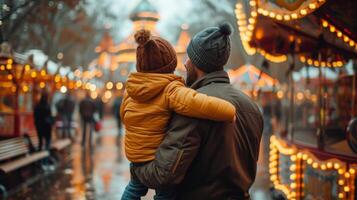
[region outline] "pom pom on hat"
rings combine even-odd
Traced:
[[[219,31],[224,35],[228,36],[232,34],[232,30],[233,30],[232,26],[228,23],[224,23],[220,25],[219,26]]]
[[[142,30],[137,31],[134,36],[136,43],[140,45],[144,45],[150,40],[151,34],[149,30],[142,29]]]

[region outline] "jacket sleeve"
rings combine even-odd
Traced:
[[[151,188],[160,189],[171,188],[180,184],[184,178],[187,170],[196,156],[201,143],[201,135],[199,130],[205,131],[206,127],[198,128],[200,119],[196,119],[174,114],[166,135],[165,138],[157,150],[154,158],[156,159],[144,165],[131,167],[131,175],[139,179],[142,183]]]
[[[121,121],[122,119],[124,123],[124,109],[126,105],[128,97],[127,91],[126,93],[125,91],[123,100],[120,106],[120,110],[119,113],[120,111],[120,115]]]
[[[233,121],[234,117],[236,113],[236,108],[232,104],[227,101],[214,97],[208,96],[205,94],[200,93],[192,89],[185,87],[183,83],[178,81],[174,81],[167,86],[166,91],[169,107],[177,113],[187,116],[218,121]]]

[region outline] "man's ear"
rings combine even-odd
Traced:
[[[206,73],[200,69],[195,65],[192,63],[192,65],[198,77],[199,78],[200,78],[206,75]]]

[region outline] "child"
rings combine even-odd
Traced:
[[[135,35],[135,39],[138,44],[137,52],[136,56],[137,60],[136,68],[138,72],[130,74],[127,83],[123,102],[121,108],[121,118],[125,126],[126,131],[125,140],[125,152],[128,159],[134,165],[138,165],[155,159],[155,151],[162,141],[172,112],[187,116],[207,119],[219,121],[233,121],[235,116],[235,107],[230,103],[221,99],[201,94],[192,89],[186,88],[182,78],[173,74],[177,64],[177,59],[175,51],[169,42],[159,37],[151,36],[149,31],[145,30],[140,30]],[[125,190],[122,199],[127,199],[134,200],[146,195],[148,188],[139,181],[132,178]],[[172,199],[175,193],[173,190],[157,190],[155,198],[166,199]]]

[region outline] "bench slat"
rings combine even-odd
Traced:
[[[24,155],[28,152],[27,149],[25,150],[21,150],[13,152],[9,152],[8,154],[4,154],[0,156],[0,161],[6,160],[11,158],[13,157],[17,157],[23,155]]]
[[[12,152],[16,152],[20,150],[23,151],[28,151],[28,148],[25,146],[21,147],[20,147],[16,149],[12,149],[0,152],[0,158],[1,156],[1,155],[5,155],[11,153]]]
[[[65,148],[71,144],[71,140],[69,139],[61,139],[63,140],[59,140],[53,143],[52,142],[51,148],[58,151],[61,150]]]
[[[17,159],[8,163],[1,165],[0,166],[0,171],[5,172],[3,173],[8,173],[15,170],[25,166],[29,164],[40,160],[44,158],[49,156],[49,152],[47,151],[42,151],[40,152],[34,153],[26,157]]]

